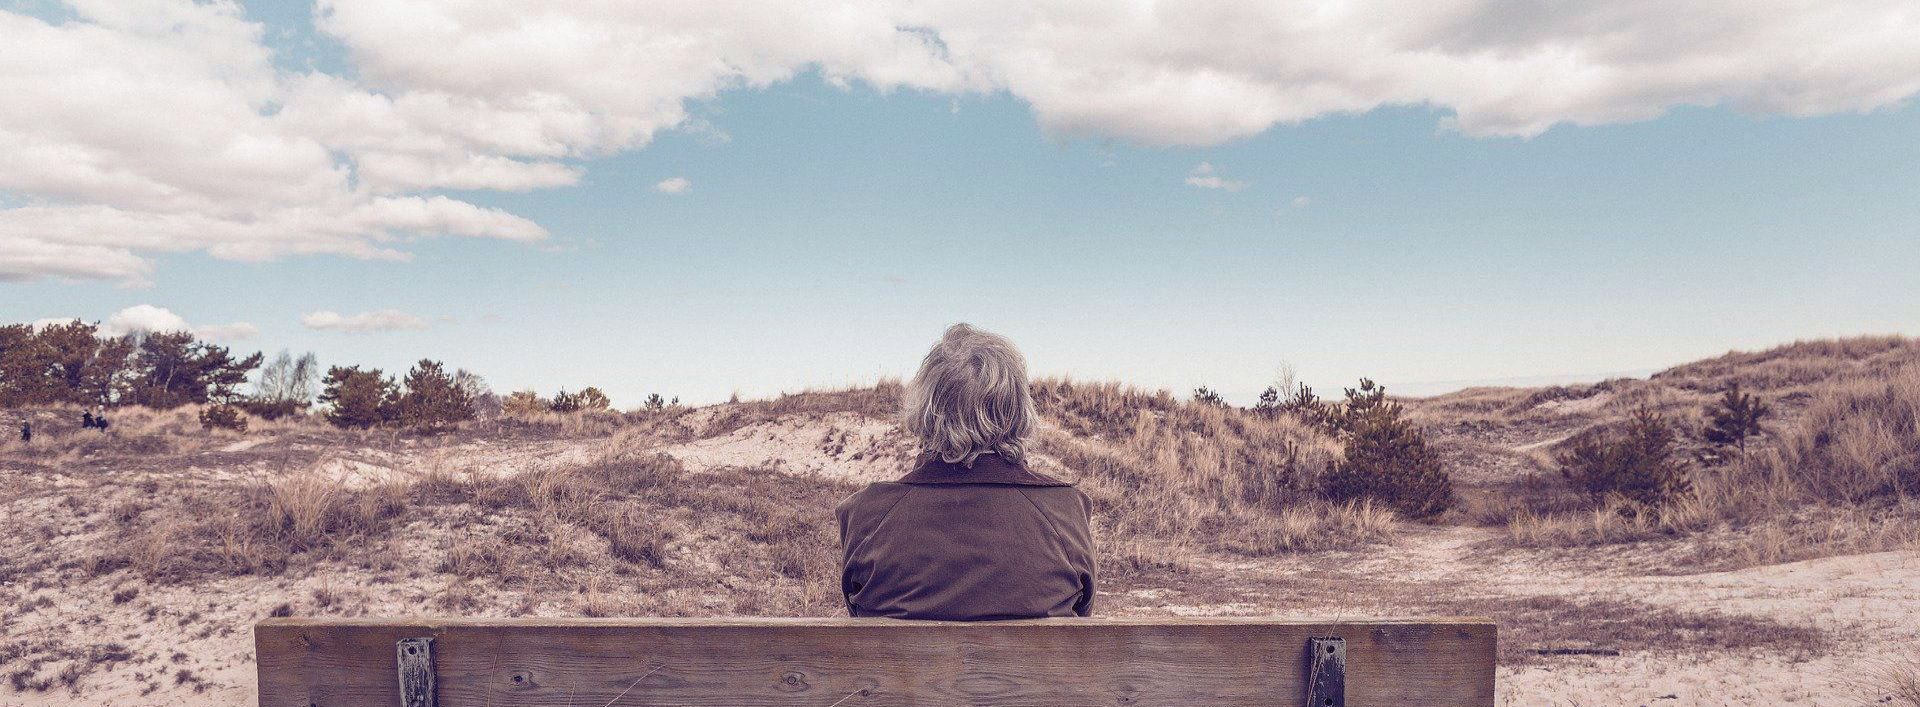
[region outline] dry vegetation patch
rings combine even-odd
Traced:
[[[1580,670],[1617,669],[1606,652],[1687,655],[1753,653],[1795,660],[1834,649],[1803,586],[1741,578],[1669,576],[1861,552],[1920,548],[1920,381],[1920,348],[1901,338],[1805,344],[1680,367],[1651,379],[1532,390],[1486,389],[1408,404],[1457,482],[1461,507],[1423,525],[1368,502],[1327,503],[1314,482],[1341,462],[1343,448],[1323,430],[1288,417],[1193,402],[1119,385],[1039,380],[1034,390],[1044,423],[1034,451],[1041,464],[1078,482],[1096,502],[1102,614],[1489,614],[1501,624],[1502,666],[1575,664],[1538,651],[1586,651]],[[803,445],[843,460],[856,445],[848,426],[893,418],[900,385],[890,382],[865,390],[803,393],[705,408],[512,414],[428,434],[402,430],[338,431],[307,418],[251,419],[245,434],[203,428],[192,405],[167,412],[118,409],[112,433],[61,427],[77,407],[3,412],[44,417],[32,450],[0,444],[10,546],[0,557],[0,621],[33,628],[0,639],[0,688],[81,693],[98,672],[129,673],[159,700],[231,683],[251,666],[208,667],[201,654],[244,655],[244,626],[262,616],[424,612],[478,615],[843,615],[832,508],[858,485],[754,462],[735,467],[660,452],[774,425],[795,430],[768,445]],[[1662,503],[1629,505],[1576,491],[1559,476],[1554,457],[1582,430],[1610,430],[1642,407],[1689,421],[1732,379],[1769,396],[1781,415],[1742,459],[1691,468],[1690,490]],[[1710,585],[1756,615],[1692,606],[1689,591]],[[1879,622],[1891,601],[1885,580],[1861,580]],[[1876,695],[1912,694],[1912,670],[1888,673]],[[1920,638],[1920,627],[1862,625],[1871,637]],[[1577,581],[1586,595],[1535,596],[1545,584]],[[342,482],[341,459],[382,470]],[[187,645],[188,661],[154,648],[162,640]],[[1698,443],[1699,430],[1680,427],[1682,452]],[[1650,586],[1668,588],[1663,598],[1630,594]]]

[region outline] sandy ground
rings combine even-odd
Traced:
[[[861,482],[886,481],[900,476],[911,449],[890,423],[851,413],[836,413],[814,416],[791,416],[742,428],[723,435],[665,447],[663,451],[679,459],[691,469],[728,468],[764,468],[801,476],[818,475]]]
[[[1463,600],[1544,596],[1584,599],[1614,597],[1681,609],[1762,616],[1782,623],[1813,626],[1838,637],[1830,653],[1808,657],[1773,653],[1646,649],[1610,656],[1551,657],[1499,671],[1501,705],[1859,705],[1877,663],[1920,647],[1920,553],[1884,553],[1836,557],[1735,571],[1674,576],[1648,571],[1648,561],[1628,561],[1633,549],[1600,549],[1601,555],[1569,560],[1563,553],[1493,549],[1494,531],[1477,528],[1410,526],[1395,543],[1362,551],[1260,559],[1201,557],[1196,562],[1248,586],[1298,586],[1302,578],[1332,577],[1331,589],[1240,594],[1201,603],[1195,590],[1174,582],[1111,587],[1103,605],[1122,614],[1287,614],[1385,616],[1415,611],[1436,594]],[[0,707],[35,705],[251,705],[255,687],[249,626],[285,602],[302,615],[413,615],[447,587],[435,578],[376,577],[366,569],[321,565],[305,576],[225,578],[185,587],[150,587],[116,573],[75,586],[15,587],[20,602],[38,605],[4,627],[7,640],[84,635],[89,642],[118,642],[145,662],[86,677],[79,692],[18,693],[0,684]],[[695,471],[725,467],[762,468],[795,475],[829,475],[862,481],[898,476],[906,451],[887,423],[839,414],[757,424],[717,437],[665,447]],[[492,475],[589,459],[599,440],[564,440],[521,443],[481,441],[403,453],[349,450],[323,455],[318,466],[349,486],[435,466]],[[29,513],[81,479],[41,478],[50,494],[9,504],[9,513]],[[189,468],[173,472],[205,475],[272,473],[265,469]],[[561,616],[571,607],[542,605],[532,613]],[[252,448],[249,439],[222,449],[237,454]],[[445,534],[447,529],[422,527],[407,532]]]

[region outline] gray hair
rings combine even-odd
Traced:
[[[1027,441],[1032,431],[1036,414],[1027,378],[1025,359],[1007,338],[960,323],[948,328],[926,357],[903,395],[902,427],[918,438],[924,452],[944,461],[970,467],[981,454],[994,453],[1009,462],[1024,466]]]

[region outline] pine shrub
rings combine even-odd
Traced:
[[[1223,408],[1228,407],[1227,403],[1219,393],[1205,386],[1202,386],[1195,389],[1193,393],[1193,399],[1195,403],[1208,407]]]
[[[341,427],[366,429],[397,418],[398,390],[392,379],[384,375],[380,369],[361,369],[358,365],[345,367],[337,366],[331,367],[322,382],[323,388],[319,401],[330,406],[326,417],[332,424]]]
[[[398,399],[398,419],[401,424],[413,427],[433,428],[474,419],[474,404],[469,392],[455,381],[439,362],[422,359],[407,373],[405,391]]]
[[[1387,505],[1408,518],[1427,518],[1443,512],[1455,502],[1450,479],[1437,452],[1429,445],[1423,431],[1406,419],[1400,406],[1378,397],[1356,409],[1350,406],[1341,416],[1344,431],[1345,458],[1329,470],[1321,480],[1322,494],[1332,501],[1344,502],[1368,499]],[[1363,381],[1364,393],[1349,390],[1349,399],[1371,397],[1377,388],[1368,381]]]
[[[1562,473],[1575,487],[1600,500],[1622,499],[1638,507],[1662,506],[1688,492],[1691,487],[1687,465],[1679,454],[1675,432],[1663,418],[1649,409],[1641,408],[1620,432],[1593,431],[1578,437],[1557,457]]]
[[[232,405],[220,404],[206,407],[199,412],[198,418],[204,427],[231,430],[245,433],[248,427],[247,421],[239,409]]]
[[[1770,406],[1754,395],[1742,393],[1737,380],[1724,394],[1716,406],[1709,411],[1705,436],[1708,442],[1721,447],[1734,446],[1744,455],[1747,440],[1764,432],[1761,423],[1770,411]]]

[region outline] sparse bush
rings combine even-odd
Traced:
[[[525,418],[540,414],[549,411],[549,402],[542,398],[535,392],[531,390],[514,391],[500,401],[502,414],[509,416]]]
[[[245,432],[248,427],[247,421],[239,409],[232,405],[219,404],[205,407],[198,413],[198,419],[204,427],[211,429],[223,429],[241,432]]]
[[[1222,396],[1216,391],[1204,386],[1195,389],[1193,393],[1193,401],[1198,404],[1211,407],[1222,408],[1228,407],[1228,405]]]
[[[581,395],[568,392],[564,389],[560,389],[548,404],[548,410],[557,413],[571,413],[580,411],[584,407]]]
[[[1688,469],[1678,454],[1674,431],[1664,419],[1650,409],[1641,408],[1620,433],[1593,431],[1576,438],[1558,457],[1563,475],[1576,487],[1598,499],[1620,498],[1642,507],[1662,506],[1691,490]]]
[[[384,375],[380,369],[361,370],[359,366],[342,367],[335,366],[330,368],[323,381],[323,390],[318,400],[330,406],[326,418],[336,426],[364,429],[395,419],[398,391],[392,379]]]
[[[593,411],[604,411],[610,409],[611,405],[610,397],[596,387],[589,386],[581,390],[577,395],[579,405],[582,410]]]
[[[1266,417],[1271,417],[1280,413],[1281,396],[1277,387],[1270,386],[1260,393],[1252,410]]]
[[[1740,383],[1736,380],[1710,412],[1705,437],[1711,443],[1718,446],[1735,446],[1744,456],[1747,439],[1763,432],[1761,422],[1770,413],[1770,407],[1754,395],[1741,393]]]
[[[1450,478],[1422,431],[1405,417],[1400,405],[1384,401],[1384,390],[1363,379],[1361,391],[1348,390],[1349,403],[1341,413],[1342,427],[1345,431],[1345,457],[1321,479],[1322,494],[1337,503],[1371,498],[1411,518],[1427,518],[1446,510],[1455,501]]]

